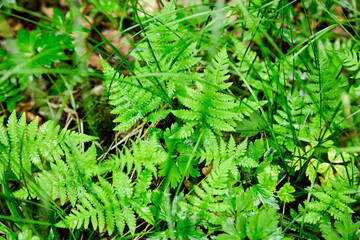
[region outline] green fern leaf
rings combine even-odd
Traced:
[[[111,159],[101,164],[99,168],[99,174],[105,173],[117,168],[123,169],[126,167],[127,172],[130,173],[134,169],[139,175],[145,169],[150,170],[157,178],[157,171],[156,166],[163,162],[167,160],[167,154],[155,138],[154,137],[147,141],[140,141],[138,145],[132,142],[132,153],[129,148],[125,147],[125,154],[120,152],[119,156],[113,155]]]
[[[25,113],[18,121],[14,110],[9,118],[7,124],[7,131],[2,124],[0,128],[0,146],[4,160],[1,164],[4,169],[9,167],[18,178],[21,171],[25,171],[31,174],[35,165],[38,169],[42,169],[45,161],[51,162],[60,161],[65,154],[70,149],[68,143],[78,144],[94,140],[97,138],[64,129],[60,131],[60,127],[55,125],[54,121],[47,121],[38,128],[38,117],[28,125],[26,124]],[[2,116],[1,123],[3,123],[4,119]]]
[[[203,217],[209,222],[213,224],[221,224],[221,220],[220,216],[228,211],[230,206],[223,202],[223,198],[228,190],[227,189],[229,183],[229,179],[228,172],[231,166],[231,161],[228,160],[219,165],[218,167],[212,170],[210,174],[206,180],[202,182],[201,187],[195,186],[194,187],[195,196],[191,195],[186,196],[188,203],[184,202],[179,203],[180,207],[192,213],[192,214],[196,213],[198,216]]]
[[[38,196],[39,191],[36,189],[39,187],[49,194],[52,199],[55,200],[59,198],[61,205],[64,205],[68,199],[73,207],[80,198],[81,199],[88,190],[92,182],[91,178],[98,172],[96,162],[96,152],[95,145],[93,145],[84,153],[80,147],[73,144],[69,144],[69,148],[65,152],[66,163],[63,159],[56,159],[54,162],[50,163],[50,169],[42,171],[35,179],[36,183],[35,185],[29,183],[26,188],[23,188],[13,194],[23,199],[27,199],[29,192],[32,197]]]
[[[153,174],[148,170],[144,170],[138,177],[139,186],[134,187],[130,178],[123,172],[119,170],[113,170],[113,180],[112,184],[99,176],[100,185],[93,184],[88,193],[85,193],[81,200],[76,206],[77,209],[73,209],[71,214],[66,218],[66,222],[73,228],[88,227],[90,221],[95,229],[98,227],[101,232],[106,228],[110,236],[116,229],[122,235],[126,223],[133,235],[135,233],[136,225],[136,218],[135,213],[151,224],[154,224],[153,216],[148,206],[151,202],[150,196],[147,195],[152,192],[149,189]]]
[[[156,97],[137,83],[136,80],[131,77],[124,77],[120,75],[113,69],[112,69],[108,63],[101,59],[102,64],[104,69],[105,79],[105,85],[111,93],[109,100],[110,105],[115,107],[111,112],[112,114],[116,114],[119,116],[113,122],[120,123],[114,130],[124,131],[130,129],[135,123],[144,118],[147,114],[156,110],[161,103],[161,99],[158,97]]]
[[[353,72],[357,72],[360,71],[360,63],[358,53],[357,54],[355,50],[347,50],[343,51],[337,51],[336,54],[339,57],[343,64],[346,69]]]
[[[321,187],[316,185],[313,189],[312,194],[316,199],[306,204],[308,211],[305,216],[305,223],[316,224],[321,220],[324,222],[323,218],[326,217],[323,212],[326,212],[336,220],[341,220],[344,213],[350,214],[355,212],[347,205],[356,201],[348,196],[347,195],[344,202],[342,199],[345,195],[338,192],[338,189],[336,190],[323,184]],[[301,217],[297,221],[301,222]],[[344,188],[344,186],[341,187]]]
[[[19,94],[21,89],[14,84],[13,84],[9,81],[4,81],[0,83],[0,103],[5,103],[7,108],[9,111],[13,111],[14,108],[16,103],[20,101],[24,96],[25,95]]]
[[[219,89],[226,89],[232,84],[224,83],[229,77],[227,74],[228,60],[226,50],[224,47],[216,56],[212,63],[213,65],[206,69],[204,74],[206,81],[196,81],[197,90],[186,86],[184,95],[177,96],[182,104],[188,108],[188,110],[173,110],[173,114],[181,119],[186,123],[183,126],[178,132],[174,134],[174,137],[181,138],[189,137],[196,130],[199,132],[214,132],[210,135],[208,134],[204,134],[204,142],[206,142],[213,146],[215,143],[212,134],[221,135],[221,131],[234,131],[234,120],[239,120],[238,115],[235,111],[235,107],[238,106],[234,101],[232,97],[220,92]]]

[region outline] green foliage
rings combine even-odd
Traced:
[[[321,173],[323,177],[320,177],[321,182],[326,185],[331,186],[330,180],[331,182],[331,180],[335,181],[335,175],[339,175],[341,178],[346,179],[349,175],[349,177],[353,177],[352,170],[352,164],[350,163],[351,159],[349,154],[345,153],[337,154],[335,149],[329,149],[328,152],[328,162],[321,163],[319,164],[318,173]]]
[[[19,232],[18,239],[21,240],[40,240],[40,239],[37,235],[33,236],[33,233],[30,228],[24,227],[20,233]]]
[[[295,198],[291,194],[295,192],[295,188],[293,186],[292,187],[288,181],[283,187],[279,189],[279,191],[277,193],[280,200],[286,202],[291,202],[295,201]]]
[[[105,226],[110,236],[114,232],[115,228],[122,235],[126,224],[133,235],[135,233],[136,223],[136,218],[135,213],[150,224],[154,224],[153,216],[148,206],[150,203],[151,190],[149,190],[152,178],[152,173],[148,170],[143,171],[141,175],[137,178],[136,184],[133,184],[127,174],[119,170],[114,170],[112,176],[112,184],[107,181],[103,178],[99,177],[100,185],[94,183],[92,186],[92,191],[84,194],[80,203],[76,205],[76,209],[73,209],[71,214],[66,218],[65,222],[68,223],[71,228],[79,228],[83,226],[85,229],[89,228],[90,222],[95,231],[98,227],[100,232],[104,232]]]
[[[137,82],[134,78],[121,76],[119,77],[115,70],[110,67],[104,60],[101,60],[104,68],[105,78],[106,79],[105,84],[111,93],[109,100],[110,105],[116,106],[111,112],[111,113],[120,115],[113,121],[121,123],[113,130],[117,130],[121,131],[130,129],[134,124],[145,117],[145,115],[156,110],[161,102],[161,98],[153,96],[153,94],[142,87]],[[155,120],[160,120],[167,115],[165,115]]]
[[[259,77],[263,77],[266,78],[266,74],[265,69],[266,69],[265,62],[259,62],[259,58],[257,57],[257,53],[250,48],[252,47],[247,46],[237,39],[232,37],[232,41],[234,44],[234,52],[238,61],[237,60],[236,64],[240,72],[246,74],[250,73],[248,72],[255,73],[247,75],[247,80],[252,87],[256,89],[264,89],[264,82],[260,81]],[[266,81],[265,84],[269,84]]]
[[[1,163],[1,171],[6,171],[10,170],[14,173],[16,177],[20,177],[21,173],[25,172],[30,175],[36,169],[43,170],[46,163],[60,161],[65,154],[69,151],[69,143],[76,145],[94,140],[96,138],[83,134],[70,131],[64,129],[60,130],[60,127],[56,125],[54,121],[47,121],[38,128],[38,117],[28,125],[26,123],[25,114],[22,114],[21,118],[17,121],[15,110],[9,118],[5,130],[4,121],[4,116],[0,117],[0,122],[2,126],[0,128],[0,141],[1,157],[3,160]]]
[[[200,153],[200,162],[206,160],[205,165],[209,165],[212,161],[213,167],[217,167],[220,162],[224,162],[228,160],[231,161],[232,169],[236,169],[238,165],[244,168],[254,168],[258,166],[258,161],[259,157],[251,155],[252,143],[250,147],[247,152],[247,142],[246,138],[241,144],[236,145],[234,138],[231,136],[227,144],[221,137],[219,144],[217,144],[215,148],[211,148],[205,145],[205,151],[201,150]]]
[[[223,199],[227,191],[229,180],[230,160],[224,162],[214,169],[212,171],[205,181],[200,182],[202,187],[194,186],[194,193],[197,195],[186,195],[187,203],[183,202],[179,203],[180,207],[186,211],[196,215],[197,217],[202,218],[206,221],[212,224],[220,225],[222,221],[221,217],[226,213],[230,206],[223,202]]]
[[[249,218],[249,224],[247,227],[247,235],[251,240],[268,239],[272,239],[281,237],[280,233],[280,229],[276,228],[278,224],[278,218],[276,215],[276,211],[275,209],[271,209],[267,211],[262,211],[258,214],[254,215]]]
[[[235,130],[235,120],[241,120],[235,110],[238,105],[231,96],[223,93],[219,90],[224,90],[229,87],[231,83],[225,83],[229,76],[227,76],[228,60],[226,50],[224,47],[216,56],[211,65],[204,73],[205,81],[196,81],[196,87],[197,89],[186,87],[186,92],[178,97],[180,101],[187,109],[175,110],[173,112],[175,116],[183,120],[185,123],[173,137],[186,138],[194,133],[194,128],[198,131],[204,133],[204,142],[209,145],[214,146],[216,137],[216,135],[221,135],[221,131],[225,131],[230,132]]]
[[[0,86],[0,103],[6,103],[6,107],[10,110],[8,111],[13,111],[15,104],[23,98],[23,95],[19,94],[20,90],[21,89],[15,86],[17,85],[10,83],[12,82],[5,81],[2,84],[1,88]]]
[[[297,219],[298,223],[303,221],[310,224],[315,224],[319,222],[327,223],[330,216],[337,220],[342,219],[344,213],[350,214],[355,212],[348,205],[356,202],[356,200],[348,195],[358,193],[358,186],[348,186],[347,182],[338,178],[337,179],[340,183],[339,185],[332,180],[332,187],[328,187],[325,185],[315,186],[311,193],[314,198],[309,202],[305,202],[305,209],[299,204],[299,212],[306,214]]]
[[[224,231],[228,234],[222,234],[218,235],[216,239],[220,240],[231,239],[245,239],[245,236],[252,240],[269,239],[282,239],[283,237],[281,233],[279,228],[277,228],[278,222],[278,216],[276,216],[276,209],[271,209],[267,210],[261,210],[260,212],[253,215],[248,218],[246,222],[244,216],[240,215],[236,220],[235,224],[230,218],[222,224]]]
[[[113,121],[121,123],[114,129],[122,131],[130,129],[134,124],[140,120],[155,122],[164,119],[170,112],[163,103],[164,101],[174,107],[171,99],[179,86],[185,83],[178,81],[178,77],[184,78],[183,81],[190,81],[190,74],[186,71],[200,60],[192,56],[195,49],[196,43],[189,44],[184,40],[185,32],[178,29],[180,25],[170,23],[175,20],[176,14],[171,13],[175,10],[175,2],[170,2],[162,12],[162,16],[157,19],[149,26],[150,30],[144,33],[145,40],[132,50],[131,54],[139,61],[147,62],[147,66],[142,66],[137,62],[131,71],[132,76],[126,76],[120,75],[103,60],[101,61],[105,71],[105,87],[110,93],[109,104],[116,107],[111,112],[119,116]],[[156,72],[161,74],[154,74]]]
[[[64,49],[68,49],[70,50],[73,48],[72,39],[68,36],[64,34],[57,34],[51,31],[43,31],[40,29],[38,29],[29,33],[22,29],[20,29],[17,36],[17,45],[20,53],[25,55],[31,59],[30,64],[34,64],[28,67],[34,67],[39,65],[50,66],[54,62],[58,62],[61,60],[68,59],[64,52]]]
[[[335,221],[334,225],[335,229],[330,225],[326,224],[319,225],[325,239],[328,240],[344,239],[345,240],[355,239],[359,237],[360,235],[360,220],[355,223],[351,220],[351,216],[348,212],[344,212],[343,217],[342,215],[341,221]]]
[[[303,0],[298,4],[288,1],[237,1],[233,4],[223,1],[158,1],[158,6],[145,1],[127,1],[120,3],[110,0],[90,0],[80,7],[70,0],[68,7],[48,2],[54,17],[40,16],[30,1],[4,2],[0,22],[5,31],[1,31],[0,64],[0,174],[1,189],[0,232],[8,239],[102,239],[107,238],[130,239],[252,239],[359,239],[359,126],[359,42],[356,31],[360,26],[356,18],[358,14],[352,2]],[[94,70],[96,55],[107,56],[99,59],[103,69],[102,76]],[[100,139],[66,129],[77,128],[86,133],[90,128]],[[23,29],[17,30],[13,24],[20,11]],[[114,36],[128,40],[120,49]],[[18,119],[14,110],[27,112]],[[39,115],[34,121],[27,122],[33,115]],[[68,127],[62,130],[56,121]],[[112,124],[108,114],[115,116]]]
[[[152,129],[152,134],[157,138],[164,141],[167,148],[167,156],[166,161],[162,162],[159,166],[159,170],[158,172],[160,177],[164,177],[164,186],[170,185],[172,188],[176,188],[181,180],[182,176],[189,178],[189,176],[195,177],[199,177],[200,173],[198,169],[198,157],[194,157],[193,159],[190,159],[194,150],[194,146],[196,139],[187,139],[187,142],[183,139],[178,139],[170,137],[179,129],[178,124],[173,124],[170,128],[165,129],[165,131],[158,129]]]
[[[159,89],[166,91],[169,97],[173,97],[178,91],[184,91],[183,86],[189,84],[194,74],[188,70],[200,61],[200,58],[196,57],[196,47],[197,43],[191,38],[191,32],[182,25],[178,23],[179,15],[176,11],[176,6],[175,1],[170,1],[162,10],[160,15],[153,19],[143,34],[144,38],[131,53],[136,59],[148,63],[144,67],[135,69],[135,72],[145,76],[147,80],[157,85]],[[147,77],[146,75],[158,72],[162,73],[153,77]]]
[[[294,130],[298,132],[300,137],[311,138],[318,138],[321,131],[319,126],[329,123],[328,121],[332,118],[331,126],[345,128],[349,127],[345,119],[341,109],[336,108],[340,102],[340,98],[341,94],[345,89],[348,83],[346,79],[337,77],[340,69],[335,64],[328,55],[322,45],[320,45],[318,55],[318,65],[310,70],[305,81],[302,81],[301,86],[298,91],[290,95],[288,102],[284,103],[283,110],[279,110],[277,115],[273,117],[279,125],[276,126],[276,130],[286,133],[293,134]]]
[[[350,155],[346,153],[336,153],[335,149],[331,148],[327,150],[327,160],[322,162],[322,160],[314,158],[313,155],[314,149],[307,145],[304,152],[301,148],[298,148],[293,151],[296,153],[294,158],[290,166],[295,167],[294,170],[297,171],[304,167],[306,176],[308,177],[309,181],[312,181],[318,177],[322,183],[328,186],[331,186],[331,181],[335,181],[335,176],[338,176],[343,179],[346,179],[350,177],[353,178],[354,173],[353,171],[354,167],[351,160],[352,159]]]
[[[153,192],[152,201],[154,205],[150,207],[154,215],[159,217],[158,218],[171,224],[169,228],[163,231],[158,231],[150,236],[148,239],[157,240],[165,240],[170,238],[187,239],[189,240],[194,239],[199,239],[203,240],[208,239],[203,231],[200,226],[196,226],[196,217],[187,215],[181,209],[179,205],[180,202],[184,201],[184,196],[181,194],[173,198],[173,200],[170,200],[170,194],[165,192]]]
[[[333,113],[332,109],[335,109],[338,102],[338,97],[342,90],[344,86],[344,82],[339,82],[336,77],[339,70],[332,64],[334,63],[330,61],[329,57],[325,51],[325,49],[319,49],[318,61],[318,66],[309,73],[309,77],[308,81],[306,85],[306,90],[308,94],[304,98],[304,112],[309,113],[312,115],[318,113],[332,114]],[[321,111],[325,108],[330,111]],[[325,117],[330,117],[330,115],[325,115]]]
[[[18,76],[21,88],[25,86],[34,80],[34,76],[41,76],[41,73],[46,71],[46,69],[63,60],[69,59],[65,53],[64,49],[71,51],[74,49],[73,39],[69,36],[63,33],[62,34],[58,34],[52,31],[49,31],[39,28],[28,33],[24,28],[19,30],[17,35],[16,46],[15,45],[16,52],[11,54],[9,53],[5,54],[3,61],[0,65],[0,69],[7,70],[12,74]],[[34,69],[39,70],[36,74],[32,74]]]
[[[360,79],[360,65],[359,54],[354,50],[345,50],[344,52],[342,51],[336,51],[336,55],[341,61],[343,65],[353,76],[352,76],[354,80],[356,80]]]
[[[137,145],[132,141],[132,153],[129,148],[125,147],[124,151],[125,153],[120,152],[119,156],[113,155],[111,159],[101,164],[99,169],[100,173],[105,173],[114,169],[118,168],[125,172],[130,173],[134,170],[139,176],[143,170],[146,169],[153,173],[157,177],[157,166],[165,161],[167,157],[167,154],[164,150],[159,143],[156,138],[152,137],[149,141],[140,141]]]
[[[48,28],[38,26],[36,29],[29,32],[22,28],[18,30],[15,42],[11,40],[8,41],[9,45],[3,53],[0,49],[0,69],[3,73],[0,73],[0,103],[6,105],[7,109],[12,112],[16,103],[23,99],[23,92],[31,86],[39,84],[37,80],[42,78],[42,74],[46,74],[53,68],[59,68],[61,62],[66,67],[65,61],[70,59],[66,51],[73,52],[75,48],[74,39],[70,35],[60,31],[56,32]],[[74,86],[77,81],[72,81]]]
[[[39,173],[37,177],[35,178],[36,184],[33,185],[29,184],[22,189],[14,193],[14,196],[23,199],[29,198],[28,197],[29,192],[33,197],[37,196],[40,198],[41,194],[38,189],[38,187],[50,195],[53,200],[59,199],[62,206],[69,201],[73,207],[79,198],[80,200],[92,184],[91,178],[95,176],[98,171],[96,163],[96,152],[95,145],[93,145],[85,152],[83,152],[81,147],[73,144],[75,143],[69,143],[69,148],[65,152],[65,159],[57,159],[53,162],[50,163],[50,168]]]
[[[260,106],[256,103],[251,101],[247,101],[247,97],[242,103],[240,106],[240,111],[241,115],[245,115],[249,117],[245,117],[242,121],[237,124],[236,129],[236,130],[240,132],[242,136],[250,137],[258,134],[264,131],[266,127],[266,123],[259,113],[254,110],[260,108]],[[266,102],[262,102],[262,104],[266,104]]]

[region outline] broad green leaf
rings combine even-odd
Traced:
[[[283,187],[281,187],[277,193],[278,196],[280,200],[286,202],[284,203],[291,202],[295,201],[295,199],[293,195],[291,194],[295,192],[295,188],[293,186],[292,187],[288,181],[287,183],[285,183]]]

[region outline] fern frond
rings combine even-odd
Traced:
[[[78,133],[64,129],[60,130],[60,127],[55,125],[54,121],[47,121],[38,128],[38,117],[27,126],[24,113],[18,121],[14,110],[9,118],[7,124],[7,128],[0,126],[0,142],[1,156],[3,157],[2,166],[5,170],[9,167],[18,178],[23,170],[31,174],[34,168],[43,169],[43,164],[46,162],[53,162],[60,161],[61,159],[69,149],[69,143],[77,145],[81,143],[87,142],[97,139],[95,138],[84,134]],[[1,123],[3,123],[4,117],[1,118]]]
[[[24,95],[20,94],[20,88],[18,87],[14,84],[9,81],[4,81],[0,83],[0,103],[5,103],[9,111],[13,111],[15,104],[16,103],[22,99]]]
[[[131,77],[123,77],[123,75],[119,75],[108,63],[101,59],[101,62],[104,68],[105,80],[105,85],[111,93],[109,100],[109,104],[115,107],[110,113],[118,115],[114,122],[120,123],[114,130],[124,131],[130,129],[135,123],[144,118],[147,114],[152,112],[156,110],[161,103],[161,99],[155,96],[150,92],[144,89],[144,87],[139,85],[135,79]]]
[[[200,150],[199,157],[201,162],[205,160],[205,165],[209,165],[212,161],[212,167],[215,168],[221,163],[230,160],[231,164],[231,171],[234,177],[238,175],[238,167],[253,168],[258,166],[258,162],[248,156],[247,155],[247,139],[240,143],[241,144],[236,145],[234,138],[231,136],[227,144],[221,137],[218,145],[211,147],[205,146],[204,150]]]
[[[81,147],[73,144],[75,143],[69,143],[69,148],[65,152],[65,161],[61,158],[50,163],[50,170],[44,170],[35,177],[35,184],[30,183],[21,189],[15,192],[14,195],[22,199],[26,199],[29,194],[33,197],[40,197],[39,195],[38,187],[50,195],[53,200],[60,199],[60,204],[64,205],[68,199],[73,207],[80,198],[81,199],[88,190],[92,182],[91,178],[97,174],[96,153],[95,145],[92,145],[87,151],[83,152]]]
[[[158,65],[161,66],[161,71],[165,73],[179,73],[195,65],[199,60],[199,58],[193,57],[197,43],[190,40],[189,35],[189,31],[176,21],[177,15],[175,7],[176,6],[175,1],[169,1],[165,8],[161,10],[161,15],[153,20],[148,27],[149,30],[145,33],[147,39],[142,41],[131,53],[135,58],[148,63],[147,68],[151,68],[152,72],[156,72]],[[183,84],[174,79],[166,77],[160,81],[170,82],[177,84]],[[144,69],[142,70],[149,71]]]
[[[343,82],[339,82],[336,78],[338,69],[333,65],[324,49],[319,52],[319,67],[312,70],[312,71],[309,75],[309,81],[306,85],[310,93],[304,97],[304,103],[308,105],[305,108],[305,113],[315,114],[324,109],[333,110],[336,108],[336,105],[339,101],[339,96],[344,87],[347,83]],[[311,98],[310,94],[314,95]],[[333,111],[329,112],[333,114]]]
[[[344,213],[355,213],[349,206],[350,203],[356,202],[356,200],[339,192],[336,190],[323,184],[322,186],[315,186],[311,194],[316,198],[310,202],[304,204],[308,207],[308,211],[305,216],[305,223],[316,224],[322,220],[324,222],[323,218],[327,216],[323,213],[327,213],[335,219],[340,220]],[[300,222],[303,220],[300,218],[296,221]]]
[[[184,95],[178,97],[181,103],[189,109],[187,110],[174,110],[173,114],[181,119],[185,122],[186,129],[180,129],[179,132],[175,133],[174,137],[182,138],[190,136],[195,131],[194,127],[200,132],[210,131],[214,133],[210,135],[221,135],[221,131],[234,131],[235,124],[234,120],[238,120],[238,113],[235,112],[235,108],[239,105],[234,101],[232,97],[220,92],[219,89],[226,89],[232,84],[223,82],[229,78],[227,74],[228,60],[226,50],[225,48],[218,53],[213,61],[213,66],[211,66],[206,70],[204,74],[206,81],[196,81],[197,90],[189,87],[184,88],[186,91]],[[210,138],[208,134],[204,134],[204,141],[214,145],[215,143],[213,138]]]
[[[201,60],[195,56],[196,52],[196,43],[189,38],[188,30],[182,27],[176,20],[177,16],[174,1],[170,1],[161,12],[161,16],[153,19],[150,24],[147,31],[143,33],[144,39],[130,53],[136,60],[134,69],[131,72],[133,76],[124,77],[111,68],[105,61],[101,60],[104,69],[105,81],[105,87],[110,91],[110,105],[114,106],[112,113],[118,115],[114,122],[121,123],[114,129],[122,131],[130,129],[134,124],[140,120],[153,122],[162,120],[171,112],[166,109],[165,101],[171,108],[175,108],[172,98],[177,97],[177,93],[183,91],[185,86],[190,86],[192,79],[201,74],[193,73],[188,70]],[[147,65],[140,64],[140,61]],[[161,113],[157,110],[162,109]]]
[[[130,173],[133,169],[139,176],[143,170],[146,169],[152,172],[157,177],[157,171],[156,166],[163,162],[167,159],[167,154],[163,148],[159,144],[157,140],[154,137],[147,141],[140,141],[138,145],[132,142],[132,151],[125,146],[124,153],[120,152],[119,156],[112,155],[112,158],[102,163],[99,168],[99,172],[100,174],[108,172],[114,169],[119,168],[125,171],[125,167],[127,173]]]
[[[343,65],[348,71],[352,72],[354,80],[356,80],[360,79],[360,65],[359,54],[354,50],[346,50],[344,51],[337,51],[335,52],[338,58],[340,58],[341,61]]]
[[[341,221],[336,221],[334,224],[336,231],[335,230],[330,224],[321,224],[320,227],[322,233],[326,240],[327,239],[357,239],[360,235],[360,221],[355,222],[354,224],[349,213],[346,212],[340,216]],[[339,234],[341,234],[341,238]]]
[[[323,125],[330,119],[332,119],[332,123],[331,128],[335,125],[343,129],[349,127],[342,110],[337,108],[340,101],[339,97],[348,84],[347,80],[344,78],[338,78],[339,69],[337,65],[324,49],[320,47],[318,56],[319,60],[319,64],[317,67],[313,67],[307,74],[307,81],[302,83],[301,87],[291,95],[283,109],[278,111],[274,118],[278,124],[275,127],[277,131],[285,133],[292,134],[295,129],[298,132],[300,137],[309,138],[317,137],[320,133],[321,129],[319,126]],[[304,81],[300,79],[299,81]]]
[[[110,236],[116,229],[121,235],[123,232],[126,225],[132,234],[135,234],[136,222],[136,214],[149,223],[154,224],[153,216],[149,208],[151,192],[149,189],[152,179],[152,173],[148,170],[144,170],[138,177],[138,181],[139,185],[134,186],[127,174],[119,170],[114,170],[112,177],[112,184],[104,179],[100,177],[99,178],[100,185],[94,184],[92,186],[92,192],[86,193],[79,203],[76,205],[76,209],[73,209],[71,214],[65,219],[71,228],[88,228],[89,223],[92,223],[93,228],[95,229],[99,228],[100,233],[106,229]]]
[[[183,202],[179,203],[181,208],[190,212],[197,215],[212,224],[221,224],[221,216],[223,217],[229,209],[231,207],[223,201],[223,199],[228,190],[229,178],[228,173],[231,167],[231,161],[227,160],[219,165],[219,166],[213,169],[207,179],[202,182],[201,187],[197,186],[194,186],[194,191],[197,195],[187,195],[186,198],[188,202]]]

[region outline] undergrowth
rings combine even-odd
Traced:
[[[41,15],[31,1],[6,1],[0,4],[1,43],[0,48],[0,180],[1,192],[0,239],[251,239],[358,239],[360,235],[359,129],[360,55],[359,21],[360,10],[355,1],[280,0],[276,1],[157,1],[122,1],[91,0],[81,2],[51,3],[52,15]],[[15,19],[29,27],[13,31],[11,23]],[[85,59],[94,52],[98,69]],[[111,24],[118,36],[104,36]],[[124,44],[120,47],[113,38],[123,36]]]

